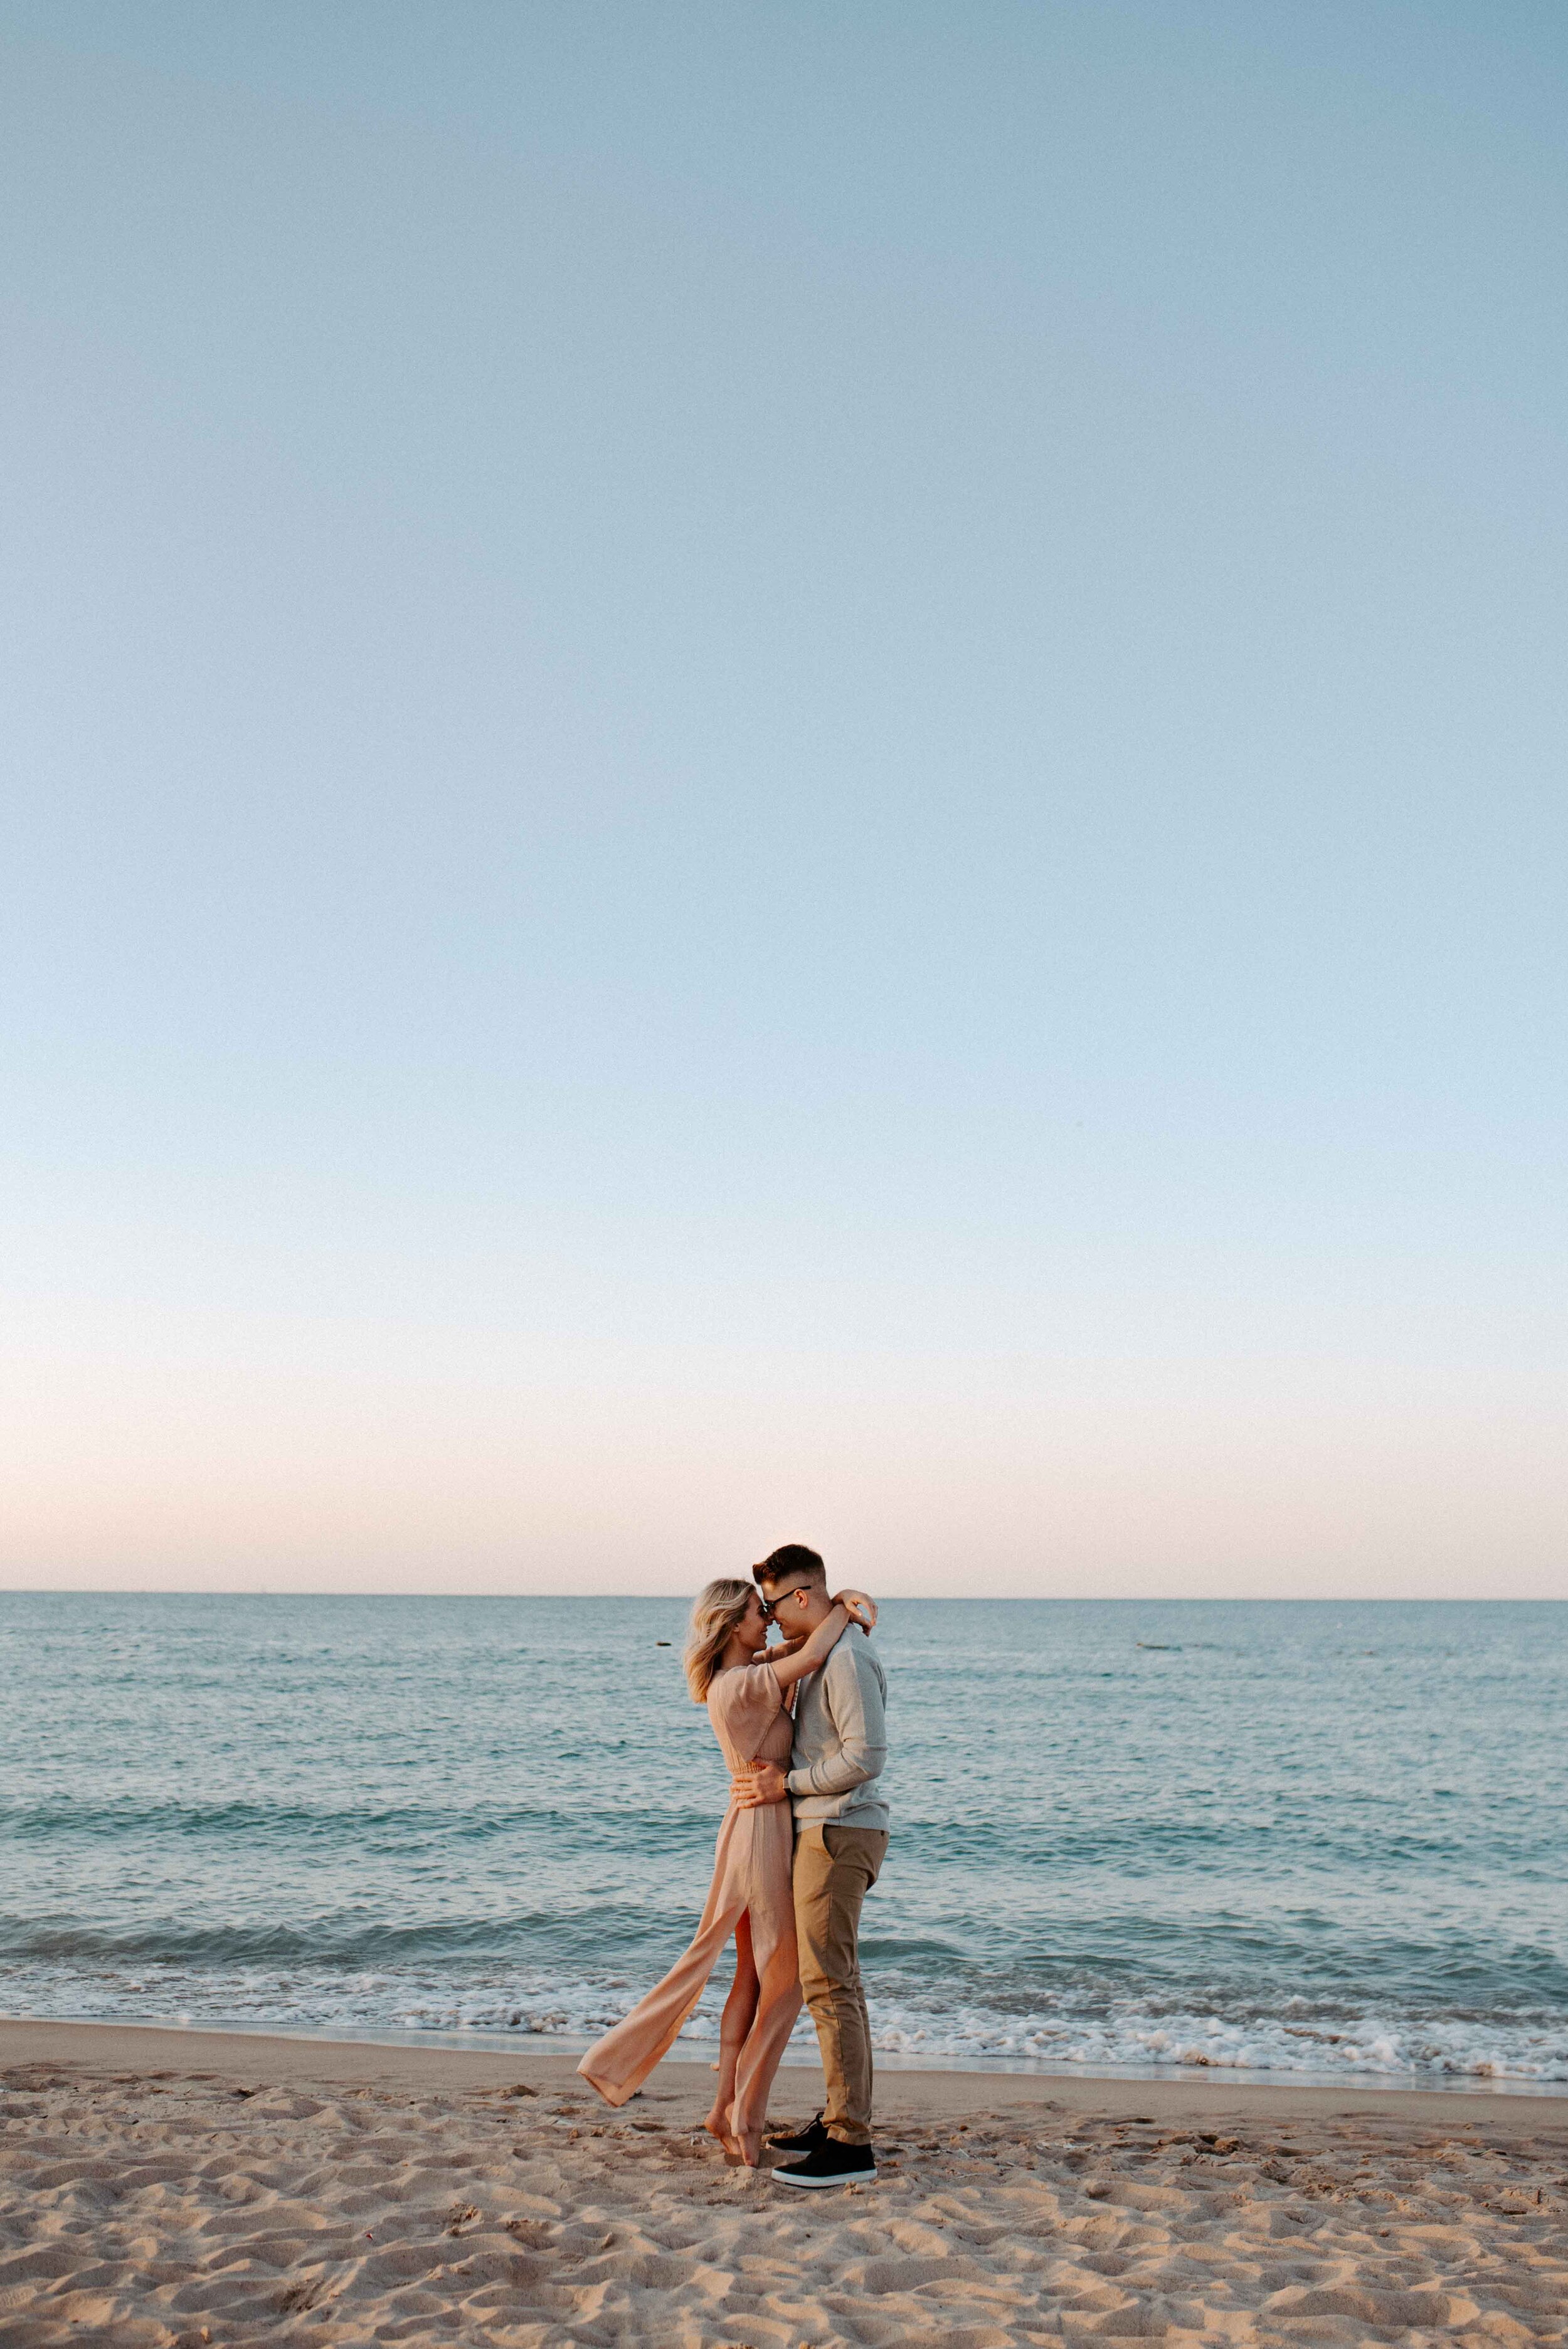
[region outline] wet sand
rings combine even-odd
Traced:
[[[1202,2071],[1159,2082],[898,2071],[879,2079],[879,2183],[808,2198],[730,2167],[698,2127],[712,2085],[707,2064],[666,2063],[633,2104],[612,2115],[547,2043],[450,2051],[129,2027],[0,2023],[0,2349],[88,2343],[112,2349],[242,2349],[242,2344],[494,2343],[534,2349],[650,2344],[664,2349],[999,2348],[1092,2336],[1211,2344],[1568,2341],[1568,2099],[1239,2085]],[[807,2117],[820,2075],[787,2068],[775,2095],[776,2120]]]

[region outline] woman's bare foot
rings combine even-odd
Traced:
[[[743,2165],[750,2170],[759,2168],[762,2139],[760,2130],[738,2135],[727,2128],[728,2108],[716,2108],[704,2121],[703,2127],[722,2147],[728,2161]]]

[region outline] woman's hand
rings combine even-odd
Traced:
[[[834,1603],[842,1606],[851,1621],[867,1632],[875,1627],[878,1617],[876,1603],[864,1592],[851,1588],[836,1593]]]

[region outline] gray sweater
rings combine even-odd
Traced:
[[[822,1668],[801,1682],[796,1710],[791,1764],[787,1780],[797,1825],[830,1823],[887,1830],[890,1812],[876,1783],[886,1761],[885,1674],[870,1639],[853,1627],[840,1638]]]

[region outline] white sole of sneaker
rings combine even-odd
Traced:
[[[793,2175],[783,2169],[774,2168],[769,2173],[776,2182],[793,2188],[812,2190],[835,2189],[855,2184],[876,2182],[877,2175],[876,2168],[859,2169],[838,2176],[807,2177]]]

